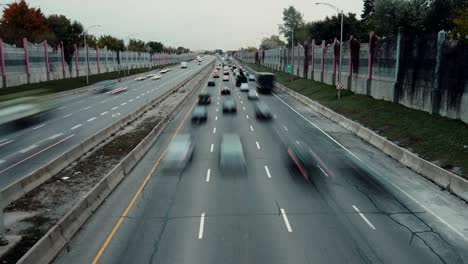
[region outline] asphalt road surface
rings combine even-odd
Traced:
[[[189,115],[196,98],[191,99],[170,125],[164,134],[132,172],[110,196],[71,242],[68,251],[64,250],[56,259],[56,263],[284,263],[462,263],[467,262],[466,221],[466,205],[437,188],[331,122],[316,114],[285,94],[260,95],[260,99],[269,106],[274,116],[272,122],[262,122],[256,119],[252,101],[231,82],[223,82],[219,78],[215,87],[211,87],[212,102],[208,109],[208,122],[201,125],[190,124]],[[165,173],[158,167],[159,161],[174,133],[194,135],[196,145],[193,160],[180,174]],[[235,133],[241,138],[247,162],[246,170],[235,175],[227,175],[220,170],[219,155],[222,134]],[[306,179],[291,165],[282,142],[286,137],[295,144],[304,144],[317,158],[317,169],[310,172],[310,180]],[[237,105],[237,114],[223,114],[221,106],[225,98],[234,98]],[[233,91],[231,95],[218,95],[221,86],[229,86]],[[405,184],[392,180],[405,175]],[[385,174],[386,180],[379,179]]]
[[[181,69],[179,65],[171,66],[172,71],[164,74],[159,74],[159,70],[151,72],[163,77],[158,80],[150,80],[136,81],[132,79],[119,84],[118,87],[128,87],[128,91],[116,94],[98,93],[92,91],[64,97],[60,99],[57,108],[50,112],[50,118],[41,123],[19,130],[13,130],[9,127],[0,127],[0,190],[38,168],[92,136],[131,113],[148,101],[175,87],[208,62],[200,65],[190,61],[188,69]]]

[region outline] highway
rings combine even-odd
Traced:
[[[213,99],[208,109],[208,121],[200,125],[191,124],[189,117],[197,99],[190,100],[143,159],[85,225],[70,243],[68,249],[61,252],[54,263],[379,263],[466,263],[468,259],[466,233],[467,223],[459,220],[466,219],[466,205],[428,183],[330,121],[326,120],[285,94],[277,92],[270,95],[259,94],[260,100],[266,103],[275,117],[269,122],[256,120],[253,102],[234,85],[232,73],[229,83],[216,78],[216,87],[209,87]],[[192,134],[196,144],[193,160],[181,174],[166,173],[159,168],[159,162],[174,134]],[[233,133],[240,135],[247,162],[246,170],[233,175],[223,174],[218,163],[222,134]],[[317,170],[311,171],[308,180],[290,166],[285,146],[279,142],[287,137],[293,144],[304,144],[317,159]],[[222,102],[227,98],[234,98],[237,106],[237,114],[222,113]],[[219,95],[221,86],[231,86],[232,95]],[[438,213],[450,214],[457,216],[440,221]],[[405,175],[406,186],[393,180],[401,175]],[[381,176],[390,175],[385,182]],[[406,192],[395,190],[396,185]],[[408,191],[412,198],[405,196]]]
[[[7,127],[0,128],[0,190],[17,180],[40,167],[107,127],[133,112],[144,103],[175,87],[185,79],[203,66],[190,61],[188,69],[181,69],[179,65],[172,66],[173,70],[161,75],[158,70],[150,72],[163,76],[158,80],[148,80],[138,81],[131,79],[118,84],[118,87],[128,87],[128,91],[115,94],[99,93],[91,91],[63,97],[58,100],[58,106],[50,114],[50,118],[27,128],[12,131]]]

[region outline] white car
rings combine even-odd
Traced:
[[[135,81],[141,81],[146,79],[148,77],[145,76],[141,77],[135,78]]]
[[[162,76],[156,75],[152,77],[151,76],[150,80],[159,80],[161,77]]]
[[[166,69],[164,69],[159,72],[162,74],[164,74],[168,72],[168,70]]]
[[[240,90],[240,91],[244,92],[248,92],[249,91],[249,87],[248,83],[241,83]]]
[[[251,100],[258,100],[259,98],[258,99],[258,94],[255,89],[250,89],[248,93],[248,99]]]
[[[255,76],[253,74],[249,74],[248,79],[250,81],[255,81]]]
[[[188,63],[186,62],[181,62],[181,68],[187,68],[188,67]]]

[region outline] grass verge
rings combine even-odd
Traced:
[[[335,87],[318,82],[301,78],[283,72],[275,71],[276,81],[289,88],[304,95],[337,112],[369,128],[399,145],[438,165],[463,177],[468,180],[468,125],[458,120],[449,119],[442,116],[408,108],[402,105],[375,99],[369,96],[355,94],[349,91],[343,91],[338,101]],[[256,71],[273,71],[270,69],[259,65],[249,64],[247,65]]]
[[[168,67],[175,64],[170,65],[158,66],[147,68],[131,69],[129,72],[130,74],[125,70],[103,73],[99,74],[89,75],[89,84],[86,84],[86,76],[49,81],[44,82],[27,84],[0,89],[0,101],[8,100],[17,97],[17,93],[24,93],[33,91],[38,90],[42,90],[47,89],[51,93],[55,93],[74,89],[79,88],[96,83],[101,81],[122,78],[131,75],[142,73],[161,68]]]

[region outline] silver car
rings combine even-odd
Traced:
[[[249,100],[257,100],[259,99],[257,91],[254,89],[250,89],[248,93],[248,96],[247,96]]]
[[[224,134],[222,138],[221,146],[220,151],[220,165],[221,169],[226,170],[230,170],[234,171],[245,170],[246,162],[243,149],[242,143],[239,136],[236,134]]]
[[[167,151],[163,161],[163,166],[165,170],[183,170],[192,158],[193,155],[194,145],[192,136],[188,134],[183,134],[175,137],[170,144]]]

